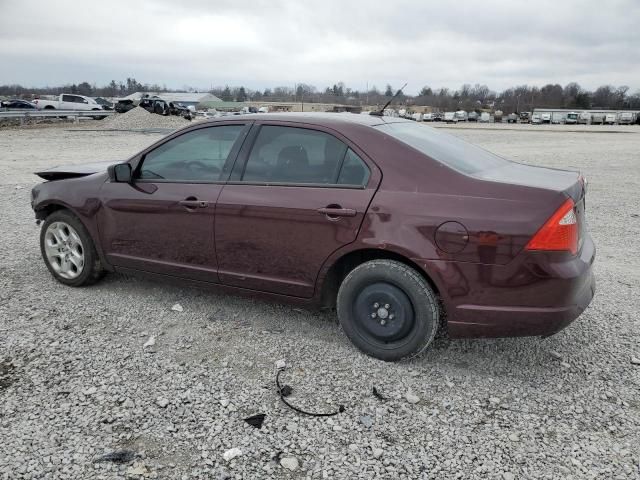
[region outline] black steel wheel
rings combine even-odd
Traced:
[[[400,262],[389,260],[372,260],[357,267],[346,276],[339,289],[337,303],[338,318],[345,333],[358,348],[367,354],[385,361],[394,361],[414,357],[424,351],[432,341],[437,332],[439,324],[439,308],[435,294],[423,277],[412,268]]]

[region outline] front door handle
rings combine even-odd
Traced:
[[[326,207],[317,209],[317,212],[325,215],[331,218],[344,217],[352,217],[356,216],[357,212],[355,209],[345,208],[338,206],[330,206]]]
[[[188,209],[203,208],[209,207],[208,206],[208,202],[204,201],[200,201],[194,198],[189,198],[178,202],[179,204],[180,205]]]

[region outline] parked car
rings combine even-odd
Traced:
[[[530,123],[531,119],[531,112],[520,112],[519,117],[519,123],[523,123],[527,124]]]
[[[114,107],[114,110],[119,113],[125,113],[137,107],[133,100],[127,99],[121,99],[116,102],[116,103]]]
[[[102,97],[94,97],[94,100],[100,105],[101,105],[104,110],[114,110],[114,106],[113,103],[106,99]]]
[[[565,117],[564,113],[560,112],[553,112],[551,115],[551,123],[554,124],[560,124],[564,123],[565,119]]]
[[[193,117],[193,110],[186,106],[180,103],[173,102],[169,102],[169,113],[172,115],[180,116],[186,119],[191,120]]]
[[[422,121],[422,114],[417,112],[412,114],[412,120],[419,122]]]
[[[574,112],[568,112],[566,116],[564,122],[566,124],[577,124],[579,116],[578,113]]]
[[[477,122],[478,118],[478,116],[477,112],[473,111],[472,111],[468,113],[467,121],[472,122]]]
[[[618,119],[618,123],[621,125],[630,125],[634,123],[634,116],[633,112],[621,112],[619,115]]]
[[[434,122],[442,122],[444,118],[444,114],[440,112],[438,112],[432,114],[432,118]]]
[[[12,99],[0,102],[0,108],[8,110],[31,110],[36,109],[36,105],[33,103],[25,100],[19,99]]]
[[[347,336],[365,353],[387,361],[415,356],[429,346],[442,323],[451,337],[548,336],[562,329],[581,314],[594,296],[593,263],[596,251],[585,224],[585,182],[580,173],[514,163],[436,129],[397,118],[361,115],[292,113],[234,116],[199,122],[168,135],[124,162],[61,167],[37,173],[47,181],[33,187],[31,204],[41,225],[40,242],[44,262],[55,279],[68,286],[88,285],[100,279],[105,271],[136,273],[198,285],[311,305],[336,306],[338,319]]]
[[[601,113],[593,113],[591,117],[591,124],[601,125],[604,124],[605,116],[605,114]]]
[[[591,120],[591,116],[590,112],[580,112],[578,116],[577,124],[584,124],[586,125],[589,124]]]
[[[449,123],[456,123],[458,122],[458,118],[456,116],[455,112],[445,112],[444,114],[443,121]]]
[[[531,117],[531,124],[541,124],[542,122],[542,118],[541,114],[537,113],[533,113]]]
[[[168,102],[158,97],[144,97],[139,101],[138,106],[146,110],[150,113],[153,113],[166,116],[170,115],[170,106]]]
[[[479,121],[482,123],[489,123],[491,119],[491,117],[489,113],[487,112],[482,112],[480,115]]]
[[[518,121],[518,115],[514,113],[507,115],[507,123],[517,123]]]
[[[35,99],[33,102],[38,109],[81,110],[103,110],[102,106],[99,104],[92,98],[80,95],[70,94],[62,94],[55,100]]]
[[[92,98],[80,95],[72,94],[62,94],[55,100],[35,99],[33,102],[39,110],[60,110],[101,111],[105,109]],[[93,118],[98,120],[106,118],[106,116],[94,116]]]
[[[542,113],[541,116],[541,123],[546,124],[550,124],[551,122],[551,113]]]
[[[615,125],[617,122],[617,115],[614,113],[608,113],[607,115],[606,113],[604,120],[604,124],[609,125]]]
[[[466,111],[462,110],[459,110],[455,112],[455,117],[458,122],[466,122],[468,119],[468,115]]]
[[[497,123],[502,123],[503,111],[500,110],[496,110],[494,113],[494,122]]]
[[[425,122],[429,122],[433,121],[433,114],[431,113],[425,113],[422,118],[422,121]]]

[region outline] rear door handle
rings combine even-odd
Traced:
[[[189,209],[201,208],[205,208],[208,207],[208,202],[204,201],[200,201],[195,199],[187,199],[178,202],[180,205],[185,207]]]
[[[357,212],[355,209],[336,207],[326,207],[317,209],[317,212],[323,214],[327,215],[329,217],[352,217],[356,216]]]

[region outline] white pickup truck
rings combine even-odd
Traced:
[[[102,106],[93,99],[89,97],[73,94],[62,94],[55,100],[49,100],[37,99],[33,101],[37,109],[42,110],[46,109],[69,110],[103,110]]]

